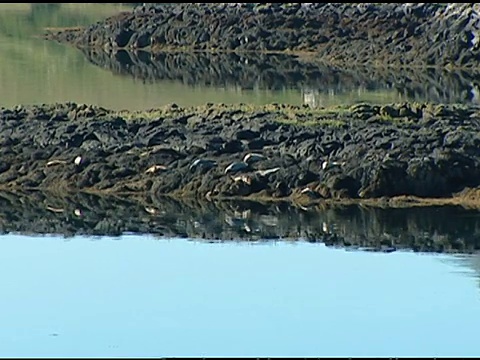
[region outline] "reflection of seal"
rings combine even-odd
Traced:
[[[314,191],[309,187],[304,187],[300,192],[301,195],[305,195],[311,199],[317,199],[319,197],[318,193],[317,193]]]

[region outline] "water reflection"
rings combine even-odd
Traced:
[[[480,249],[480,211],[457,207],[444,207],[397,209],[372,208],[353,205],[343,206],[306,208],[287,203],[276,203],[264,204],[250,201],[220,202],[179,201],[171,198],[140,199],[96,196],[78,193],[67,196],[59,196],[37,192],[22,194],[0,192],[0,229],[3,233],[36,234],[54,234],[70,237],[81,235],[108,236],[120,236],[126,234],[151,234],[157,237],[170,238],[187,238],[210,242],[246,242],[258,244],[279,241],[322,243],[330,247],[338,247],[350,250],[392,252],[401,249],[418,252],[475,253]]]
[[[117,238],[105,237],[100,241],[90,241],[91,237],[75,237],[66,242],[52,236],[39,237],[11,235],[0,236],[0,282],[3,286],[0,301],[0,334],[1,354],[6,357],[81,357],[300,357],[336,356],[353,357],[403,357],[474,356],[478,354],[477,331],[480,315],[480,296],[475,280],[457,272],[465,270],[461,265],[448,262],[450,255],[418,254],[402,252],[387,255],[361,252],[347,252],[317,244],[280,242],[266,246],[250,246],[245,243],[205,244],[179,239],[159,241],[149,236],[126,235]]]
[[[304,104],[316,107],[344,103],[366,101],[382,103],[392,101],[427,101],[449,103],[467,102],[478,104],[480,100],[479,94],[480,72],[450,71],[435,69],[419,69],[363,68],[353,67],[349,69],[309,59],[283,54],[254,54],[250,53],[236,54],[178,52],[153,54],[145,51],[132,52],[123,50],[115,52],[93,51],[95,50],[82,50],[89,61],[97,66],[108,69],[114,73],[135,78],[150,83],[165,81],[177,81],[190,86],[235,87],[244,90],[260,89],[274,91],[282,91],[295,89],[301,92]]]

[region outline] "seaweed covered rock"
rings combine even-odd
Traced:
[[[188,108],[169,106],[148,111],[118,112],[84,104],[66,103],[52,105],[22,106],[0,110],[0,187],[8,189],[40,189],[149,194],[207,198],[255,197],[260,198],[302,198],[312,201],[323,199],[366,199],[409,195],[427,198],[450,197],[459,191],[480,186],[480,110],[478,106],[407,103],[380,106],[367,104],[333,108],[313,108],[271,104],[263,106],[208,104],[204,106]]]

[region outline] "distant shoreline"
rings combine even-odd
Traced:
[[[44,38],[84,48],[95,48],[110,52],[114,52],[120,49],[158,51],[245,52],[284,53],[314,56],[320,60],[343,66],[357,65],[404,67],[437,67],[451,69],[474,68],[480,66],[480,26],[476,20],[479,15],[480,5],[469,3],[426,3],[418,4],[370,3],[352,4],[330,3],[311,3],[307,6],[299,3],[244,3],[238,4],[216,3],[191,3],[166,6],[159,4],[144,4],[81,29],[50,29],[44,34]]]

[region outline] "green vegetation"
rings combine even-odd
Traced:
[[[377,115],[377,119],[384,122],[390,122],[395,123],[399,125],[408,125],[414,123],[414,120],[410,117],[394,117],[389,115],[383,114],[381,115]]]
[[[181,108],[175,105],[169,105],[149,110],[133,111],[129,111],[125,110],[116,112],[113,116],[118,116],[127,121],[138,119],[151,120],[172,118],[184,116],[192,116],[196,115],[208,117],[213,116],[220,116],[228,118],[235,114],[242,113],[248,116],[256,114],[274,118],[274,120],[282,124],[306,126],[323,126],[338,127],[343,125],[347,122],[340,117],[346,114],[346,108],[336,106],[328,109],[317,109],[304,106],[280,105],[275,103],[263,105],[243,104],[233,104],[229,105],[221,103],[219,104],[210,104],[199,106]],[[327,114],[330,116],[321,116]]]
[[[301,126],[310,127],[318,126],[323,127],[340,127],[346,124],[346,121],[342,120],[328,119],[313,119],[302,121],[294,120],[282,119],[278,119],[277,121],[283,124],[293,125],[297,125]]]

